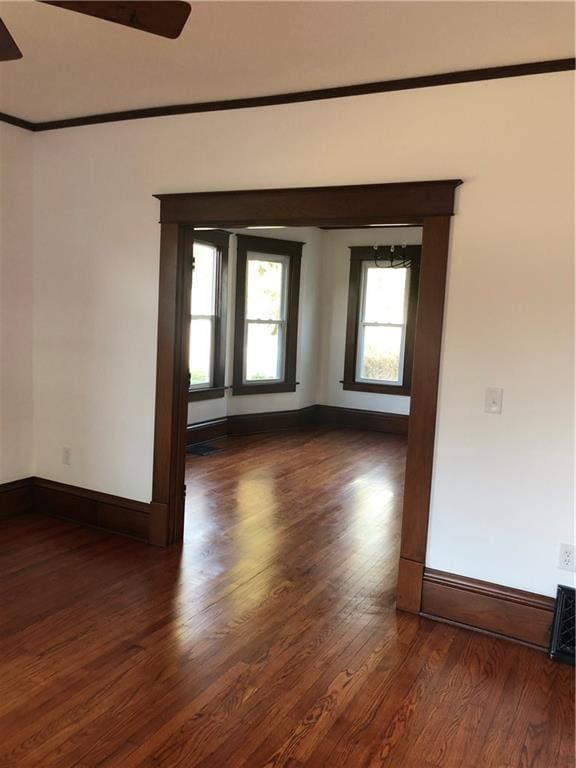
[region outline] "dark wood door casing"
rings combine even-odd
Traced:
[[[450,223],[454,210],[455,191],[462,180],[452,180],[369,185],[158,195],[161,203],[161,232],[157,369],[153,486],[149,541],[160,546],[182,541],[187,399],[187,371],[191,261],[186,255],[191,246],[194,227],[226,227],[273,224],[289,226],[327,226],[337,224],[403,223],[423,226],[423,233],[411,389],[411,398],[401,546],[396,607],[416,613],[420,611],[427,537],[436,421],[436,412]]]
[[[188,399],[188,375],[189,323],[192,271],[193,229],[176,225],[163,225],[161,229],[157,358],[153,484],[149,541],[154,544],[165,545],[181,540],[183,536],[185,492],[184,477]]]

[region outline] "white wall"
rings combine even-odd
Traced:
[[[32,318],[33,313],[32,272],[33,244],[32,240],[33,180],[33,137],[20,129],[0,123],[0,483],[31,476],[33,472],[33,423]]]
[[[569,72],[277,107],[146,120],[49,132],[35,136],[35,394],[37,473],[42,476],[143,500],[151,498],[158,260],[158,205],[151,194],[164,192],[463,178],[453,225],[429,541],[428,563],[433,567],[547,594],[567,575],[557,570],[558,544],[572,537],[573,395],[572,292],[573,278],[573,74]],[[483,391],[486,384],[505,387],[504,412],[500,417],[483,413]],[[73,467],[63,468],[59,458],[62,444],[73,448]]]
[[[317,386],[316,363],[319,354],[320,332],[320,314],[318,298],[321,262],[321,233],[315,228],[293,228],[275,230],[229,230],[234,233],[243,233],[258,236],[304,242],[301,271],[296,379],[300,383],[295,392],[258,395],[233,396],[228,389],[224,398],[190,403],[188,409],[188,424],[219,418],[227,415],[300,409],[315,403]],[[226,386],[232,385],[234,334],[236,255],[237,239],[232,235],[230,239],[229,258],[227,349]]]

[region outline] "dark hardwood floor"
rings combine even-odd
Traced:
[[[574,768],[573,669],[549,661],[543,652],[394,611],[394,594],[405,447],[401,436],[357,432],[316,430],[289,434],[227,439],[217,455],[188,458],[188,513],[185,546],[164,550],[39,515],[0,520],[0,766],[4,768],[295,768]]]

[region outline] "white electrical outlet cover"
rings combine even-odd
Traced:
[[[502,414],[503,388],[499,387],[487,387],[485,393],[485,412],[495,414]]]
[[[560,545],[559,560],[558,565],[559,569],[571,572],[576,572],[576,546],[571,544],[561,543]]]

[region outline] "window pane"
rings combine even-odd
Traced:
[[[247,296],[246,319],[277,320],[282,320],[283,302],[283,284],[284,262],[270,261],[249,256],[247,263]]]
[[[405,296],[405,289],[408,270],[403,268],[366,267],[366,274],[364,322],[393,323],[403,324],[405,316],[404,304]]]
[[[364,337],[363,354],[360,367],[360,378],[369,380],[401,383],[400,364],[402,341],[402,328],[377,326],[366,326],[364,330]]]
[[[247,333],[245,363],[245,381],[280,380],[282,376],[281,365],[283,342],[282,338],[283,334],[282,326],[278,324],[264,324],[247,322]]]
[[[194,319],[191,321],[190,338],[190,354],[189,359],[190,381],[190,386],[207,385],[211,385],[212,333],[212,319]]]
[[[215,301],[215,271],[217,250],[212,246],[199,243],[194,243],[193,250],[195,264],[192,279],[191,315],[210,315],[214,314]]]

